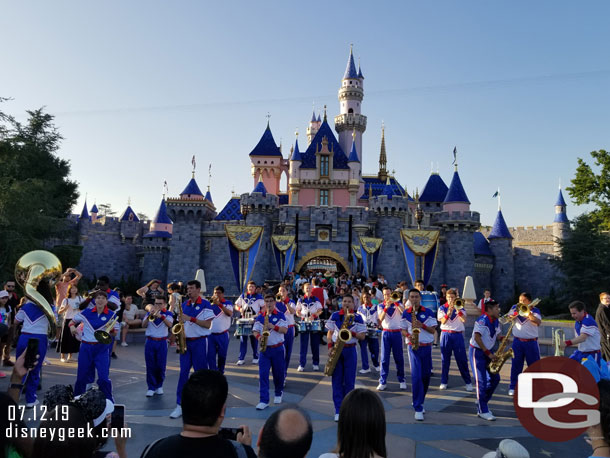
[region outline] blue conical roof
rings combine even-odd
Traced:
[[[180,195],[188,195],[186,194],[201,196],[203,197],[203,194],[197,184],[194,178],[192,178],[187,185]]]
[[[298,143],[298,139],[296,139],[295,142],[294,150],[293,151],[290,160],[295,161],[302,161],[302,156],[299,149]]]
[[[355,140],[352,141],[352,146],[350,154],[348,158],[348,162],[360,162],[356,149],[356,147]]]
[[[569,223],[569,220],[565,212],[559,212],[561,213],[556,213],[554,218],[554,222],[559,223]]]
[[[90,219],[89,213],[88,213],[86,201],[85,202],[83,208],[80,215],[79,219]]]
[[[358,73],[357,73],[355,64],[352,50],[350,48],[350,53],[345,73],[343,79],[353,79],[358,78]]]
[[[363,79],[364,79],[364,77],[361,70],[360,64],[359,63],[358,70],[358,78]]]
[[[213,203],[211,195],[210,190],[208,189],[205,195],[205,199],[209,201],[211,203]]]
[[[384,195],[391,199],[393,195],[396,195],[393,187],[389,179],[389,177],[386,181],[386,184],[384,188],[383,187],[382,195]]]
[[[315,109],[312,114],[312,117],[310,122],[312,122],[312,123],[317,121],[317,119],[315,113]]]
[[[474,232],[473,237],[474,235],[474,254],[477,255],[493,256],[493,252],[491,250],[489,246],[489,242],[481,232]]]
[[[321,122],[321,118],[320,114],[318,114],[317,121],[317,122]]]
[[[443,203],[466,203],[470,204],[462,184],[457,170],[455,170],[453,177],[446,195]]]
[[[280,149],[276,144],[270,129],[269,124],[267,124],[267,127],[258,143],[249,155],[252,156],[282,156]]]
[[[560,189],[559,188],[559,192],[555,206],[566,206],[566,203],[562,194],[562,190]]]
[[[167,214],[167,209],[165,200],[163,199],[153,221],[154,223],[163,224],[173,224],[173,222],[169,217]]]
[[[329,151],[333,151],[333,169],[337,170],[342,169],[349,169],[347,156],[341,147],[333,132],[326,119],[322,123],[314,138],[302,155],[302,163],[300,168],[307,169],[317,169],[317,152],[322,149],[323,141],[325,137],[328,143],[327,147]]]
[[[93,207],[92,207],[90,212],[93,213],[97,213],[95,214],[99,213],[98,208],[95,203],[94,203]]]
[[[500,238],[506,238],[511,239],[513,238],[507,226],[505,221],[501,210],[498,210],[497,216],[491,231],[487,238],[489,239]]]
[[[214,219],[220,221],[243,220],[243,215],[241,214],[240,201],[240,197],[232,197],[230,200],[221,211]]]
[[[252,192],[255,193],[262,193],[263,197],[266,196],[267,192],[267,191],[262,181],[262,180],[258,182],[256,186]]]
[[[419,200],[422,202],[443,202],[447,196],[448,188],[447,186],[438,173],[432,173],[429,178],[422,192]]]
[[[132,206],[128,206],[123,213],[119,218],[119,221],[123,222],[124,221],[134,221],[138,223],[139,219],[136,214],[131,207]]]

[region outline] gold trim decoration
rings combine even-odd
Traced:
[[[296,265],[294,269],[295,272],[299,272],[311,259],[318,257],[326,257],[331,258],[338,262],[344,269],[349,276],[351,274],[351,270],[348,263],[342,256],[335,252],[331,250],[325,249],[318,249],[309,252],[302,257]]]
[[[440,235],[440,231],[432,230],[421,230],[401,229],[401,234],[409,249],[417,256],[425,256],[435,245],[438,241]]]
[[[366,253],[371,255],[378,251],[382,244],[383,240],[382,238],[378,238],[359,236],[360,242]]]
[[[294,243],[295,237],[294,235],[274,235],[271,237],[275,246],[279,251],[283,253],[287,251],[292,245]]]
[[[228,238],[235,248],[240,251],[247,251],[256,241],[261,235],[263,230],[263,226],[247,226],[229,225],[225,225],[225,231]]]
[[[355,255],[358,260],[361,260],[362,258],[359,245],[352,245],[352,250],[354,255]]]

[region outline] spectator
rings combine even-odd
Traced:
[[[201,457],[203,452],[207,458],[241,457],[245,455],[249,458],[255,458],[256,454],[251,446],[252,437],[248,426],[240,426],[244,431],[237,434],[237,441],[231,441],[221,438],[218,434],[225,416],[228,393],[228,384],[224,375],[219,372],[210,370],[200,370],[193,373],[184,386],[182,393],[182,408],[183,428],[182,433],[160,439],[148,445],[143,452],[140,458],[164,458],[168,456],[174,456],[182,458]]]
[[[283,458],[287,457],[296,458],[302,458],[306,456],[311,446],[313,437],[313,430],[310,418],[305,411],[294,405],[277,410],[269,417],[260,431],[257,444],[259,458]]]
[[[9,330],[11,326],[12,322],[11,317],[11,310],[8,304],[9,298],[10,297],[8,292],[3,289],[0,293],[0,355],[4,354],[4,348],[8,345],[10,349],[10,343],[8,342],[9,336]],[[0,372],[0,378],[6,377],[6,374],[4,372]],[[10,365],[9,363],[4,365]]]
[[[54,458],[63,458],[68,456],[72,458],[92,458],[96,448],[96,438],[86,436],[80,437],[62,438],[57,433],[51,436],[50,431],[64,431],[66,435],[69,428],[86,430],[88,423],[80,409],[74,406],[63,405],[65,406],[57,406],[53,409],[48,411],[43,420],[41,420],[39,427],[39,432],[44,430],[49,432],[42,437],[39,433],[34,440],[33,449],[33,456],[37,457]]]
[[[484,297],[480,299],[477,303],[477,307],[479,308],[480,312],[480,314],[483,314],[485,310],[484,304],[493,301],[491,297],[491,292],[489,289],[485,289],[484,292]]]
[[[16,329],[16,324],[14,320],[15,315],[19,306],[19,298],[15,291],[15,280],[7,280],[4,285],[4,290],[9,294],[9,298],[7,304],[11,311],[10,314],[10,320],[11,324],[8,328],[7,343],[4,348],[3,353],[0,353],[0,357],[2,357],[4,367],[10,367],[14,364],[10,359],[11,348],[16,346],[16,340],[17,336]]]
[[[123,320],[121,334],[121,347],[127,347],[126,338],[129,329],[140,328],[142,324],[142,320],[137,317],[139,309],[133,302],[133,296],[129,295],[125,295],[125,309],[123,312]]]
[[[62,302],[58,312],[59,315],[63,315],[63,327],[57,347],[57,351],[60,352],[61,363],[70,361],[72,353],[79,353],[80,342],[74,337],[70,331],[69,325],[73,318],[79,311],[79,306],[83,299],[78,293],[78,288],[74,285],[69,285],[66,298]]]
[[[599,295],[600,301],[595,316],[595,320],[598,325],[600,331],[602,356],[605,361],[610,362],[610,294],[603,292]]]
[[[344,399],[340,410],[337,434],[337,445],[334,452],[323,454],[318,458],[387,458],[385,441],[386,429],[385,412],[381,400],[377,394],[367,389],[360,388],[351,391]]]
[[[165,294],[162,288],[160,287],[161,281],[157,279],[152,279],[144,286],[140,288],[136,291],[136,294],[144,299],[144,305],[153,304],[156,297],[160,296]]]
[[[588,428],[586,441],[592,446],[592,457],[610,457],[610,380],[603,379],[598,382],[600,397],[600,424]]]
[[[519,443],[511,439],[505,439],[500,442],[496,451],[489,452],[485,454],[482,458],[494,458],[498,457],[509,458],[529,458],[530,456],[528,451]]]

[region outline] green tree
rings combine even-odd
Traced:
[[[17,121],[11,116],[0,112],[0,277],[5,278],[11,277],[16,260],[25,252],[43,247],[43,241],[52,237],[61,238],[68,229],[67,218],[78,197],[77,184],[69,179],[70,163],[57,155],[62,138],[53,122],[53,116],[40,109],[28,112],[28,120],[23,123]]]
[[[587,217],[597,228],[605,230],[610,230],[610,153],[601,149],[598,151],[593,151],[590,153],[594,161],[594,165],[598,173],[594,172],[591,166],[581,158],[578,158],[578,165],[576,171],[575,177],[571,180],[572,186],[566,188],[572,199],[577,205],[594,204],[596,208],[588,213]]]

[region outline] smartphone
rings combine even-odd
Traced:
[[[39,339],[35,338],[30,338],[28,341],[25,355],[24,366],[28,370],[33,368],[36,364],[36,361],[38,353],[39,343]]]
[[[125,405],[115,404],[114,406],[114,410],[111,415],[111,428],[115,428],[120,429],[124,427],[125,411]]]
[[[234,441],[237,440],[237,436],[238,432],[243,434],[243,428],[227,428],[221,427],[219,430],[218,435],[220,438]]]

